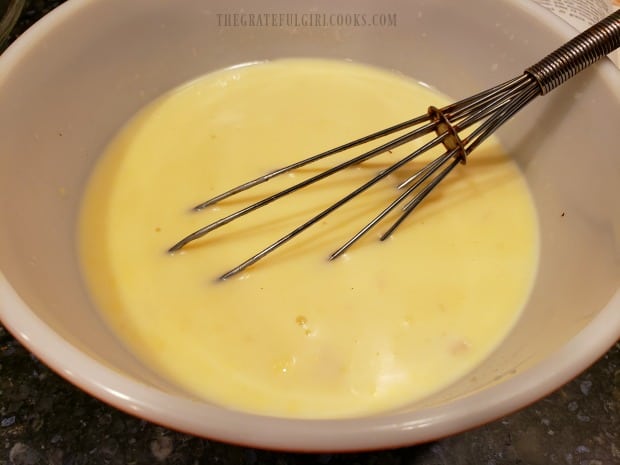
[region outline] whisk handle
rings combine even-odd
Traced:
[[[613,13],[580,34],[532,66],[526,69],[525,72],[535,78],[541,89],[541,95],[546,94],[592,64],[620,47],[620,9]]]

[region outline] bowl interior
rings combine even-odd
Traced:
[[[293,438],[299,421],[284,422],[279,440],[255,431],[261,420],[250,415],[229,431],[205,422],[185,423],[166,410],[192,411],[198,419],[209,413],[225,420],[228,412],[205,402],[194,402],[182,391],[157,376],[130,355],[100,319],[83,286],[77,264],[75,230],[78,207],[87,176],[107,142],[133,113],[163,92],[211,70],[250,61],[301,56],[350,59],[399,71],[431,85],[456,100],[515,76],[567,38],[568,29],[532,4],[520,1],[437,2],[433,1],[335,2],[314,0],[302,6],[281,0],[270,0],[258,11],[248,0],[233,7],[219,0],[113,0],[81,2],[73,0],[59,8],[7,51],[0,60],[0,245],[0,267],[3,277],[0,295],[0,318],[38,354],[67,376],[114,404],[138,413],[174,427],[238,442],[234,435],[254,431],[248,442],[275,447],[312,448],[355,448],[363,436],[305,425],[306,438]],[[525,391],[536,383],[531,372],[585,328],[604,317],[600,339],[576,358],[572,374],[564,370],[553,387],[589,364],[620,336],[619,298],[620,268],[620,161],[614,148],[620,112],[620,79],[606,62],[533,103],[498,133],[525,173],[537,205],[541,230],[541,259],[535,287],[521,319],[504,343],[474,372],[451,387],[418,403],[370,420],[366,432],[387,424],[405,431],[405,423],[428,418],[432,409],[449,407],[465,418],[468,398],[493,385],[511,382],[511,389]],[[395,13],[396,27],[224,27],[221,14],[241,11],[263,13]],[[60,340],[85,357],[77,359],[83,365],[70,368],[55,352]],[[503,413],[489,404],[489,410],[442,431],[459,430]],[[416,432],[411,428],[395,442],[416,442],[442,433]],[[379,434],[364,447],[387,445],[391,442]],[[174,404],[168,407],[154,404],[161,396]],[[31,325],[38,325],[37,339]]]

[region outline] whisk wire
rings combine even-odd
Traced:
[[[530,88],[524,93],[514,100],[491,118],[487,120],[478,127],[469,135],[464,139],[464,143],[467,144],[467,154],[470,153],[489,137],[503,124],[507,121],[531,101],[541,93],[536,83],[532,82]]]
[[[390,213],[400,204],[405,200],[424,182],[439,168],[458,153],[458,149],[453,150],[445,153],[431,162],[428,166],[432,165],[431,169],[424,168],[417,172],[419,175],[414,183],[374,218],[344,244],[329,256],[329,260],[333,260],[342,254]],[[381,241],[388,237],[385,234],[381,236]],[[455,164],[458,164],[458,158]]]
[[[519,88],[528,78],[524,75],[520,75],[501,84],[481,92],[470,97],[465,98],[448,105],[443,108],[444,113],[452,119],[459,118],[463,115],[471,114],[481,108],[488,108],[492,103],[502,99],[511,92]]]
[[[460,131],[478,123],[488,117],[499,111],[520,95],[521,92],[533,86],[536,86],[534,79],[526,75],[522,75],[519,80],[513,80],[508,82],[514,82],[514,86],[510,87],[501,93],[494,95],[485,100],[484,104],[478,105],[469,105],[466,107],[469,111],[450,112],[444,110],[444,114],[452,121],[454,126]]]
[[[401,224],[428,195],[461,161],[457,158],[453,158],[451,163],[445,168],[417,193],[413,199],[405,206],[401,215],[388,229],[380,238],[381,242],[385,240],[393,234],[393,233]]]
[[[355,157],[345,161],[331,168],[252,204],[205,226],[195,231],[179,241],[168,250],[170,252],[176,252],[189,243],[225,225],[238,218],[267,205],[281,198],[294,192],[317,182],[349,167],[367,160],[387,151],[394,149],[423,135],[433,132],[436,126],[435,121],[405,134],[395,139],[363,153]],[[248,189],[242,186],[229,190],[238,192]],[[278,174],[282,174],[286,171],[280,170]],[[207,201],[206,204],[212,204],[215,202]],[[416,118],[424,121],[428,118]],[[317,157],[311,157],[306,160],[313,158],[318,161]],[[332,151],[331,155],[337,153]]]
[[[305,166],[336,154],[403,130],[430,120],[430,115],[422,115],[417,117],[394,125],[328,150],[280,168],[235,187],[225,192],[207,200],[193,207],[193,210],[198,211],[202,210],[223,200],[253,187],[268,181],[273,178]]]
[[[226,279],[253,264],[275,250],[280,246],[289,241],[339,208],[371,187],[377,184],[377,182],[384,178],[404,165],[433,147],[440,144],[447,134],[430,141],[426,144],[389,167],[381,171],[371,179],[311,218],[259,252],[238,266],[221,276],[220,279]]]

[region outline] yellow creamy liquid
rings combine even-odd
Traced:
[[[304,157],[424,112],[428,105],[445,104],[444,98],[402,76],[357,64],[312,60],[284,60],[220,71],[201,78],[157,100],[134,118],[108,148],[88,185],[80,226],[80,245],[85,277],[104,316],[126,344],[151,366],[192,393],[233,408],[280,416],[319,417],[353,416],[398,407],[435,391],[458,379],[490,353],[511,328],[526,298],[536,269],[537,229],[534,209],[523,178],[495,141],[485,144],[454,172],[385,243],[376,240],[390,223],[381,224],[342,257],[330,263],[325,258],[397,196],[395,186],[423,162],[417,162],[383,182],[240,275],[220,283],[216,278],[295,227],[412,149],[410,145],[381,156],[234,222],[170,256],[165,250],[188,233],[273,191],[317,173],[312,165],[200,213],[190,212],[190,207],[237,184]]]

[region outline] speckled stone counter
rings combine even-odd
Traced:
[[[605,356],[581,376],[551,395],[521,411],[480,428],[430,444],[376,453],[307,455],[269,452],[223,444],[174,432],[119,412],[82,392],[53,373],[20,345],[4,328],[0,325],[0,465],[27,465],[168,464],[172,465],[235,464],[253,464],[294,465],[298,464],[405,465],[541,465],[556,464],[579,465],[607,465],[620,464],[620,343],[611,349]],[[18,24],[13,38],[62,1],[31,0]]]
[[[359,465],[542,465],[557,464],[580,465],[607,465],[620,464],[620,343],[584,374],[558,391],[526,409],[478,429],[429,444],[383,452],[340,455],[306,455],[269,452],[227,445],[174,432],[124,414],[83,393],[54,374],[31,355],[0,326],[0,465],[52,465],[141,464],[200,465],[206,464],[233,465],[241,464],[300,465],[304,464]]]

